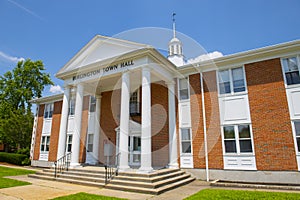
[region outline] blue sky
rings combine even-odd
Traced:
[[[207,52],[220,51],[225,55],[293,40],[300,39],[300,23],[299,16],[300,0],[214,0],[153,0],[149,1],[143,0],[111,0],[107,1],[93,0],[44,0],[40,1],[32,0],[0,0],[0,75],[16,66],[16,61],[21,58],[30,58],[34,60],[42,60],[55,83],[62,86],[63,82],[55,78],[54,74],[91,39],[97,34],[111,36],[130,29],[148,27],[172,28],[171,14],[176,11],[176,24],[177,30],[194,39],[205,48]],[[50,94],[48,87],[44,94]],[[166,48],[168,42],[166,39]]]

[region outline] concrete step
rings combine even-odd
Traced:
[[[112,180],[110,182],[111,184],[118,185],[130,186],[134,187],[149,188],[158,188],[163,186],[169,184],[186,179],[190,177],[190,175],[188,174],[182,174],[182,175],[174,177],[164,179],[160,181],[154,183],[148,182],[143,182],[136,180],[117,180],[115,179],[116,177]]]
[[[215,181],[210,184],[211,186],[222,187],[226,187],[243,188],[247,188],[264,189],[281,190],[295,190],[300,191],[300,185],[279,185],[273,184],[253,183],[239,183],[220,181]]]
[[[83,185],[87,186],[100,187],[104,187],[105,184],[100,182],[94,182],[82,180],[78,180],[66,178],[62,178],[58,177],[59,178],[50,177],[46,175],[29,174],[28,177],[41,179],[45,180],[56,181],[68,183]]]
[[[135,177],[122,175],[118,174],[120,175],[114,177],[114,180],[119,180],[136,181],[150,183],[154,183],[165,179],[174,177],[182,175],[186,172],[182,171],[174,171],[176,172],[167,173],[169,174],[164,174],[159,176],[151,177]]]
[[[69,170],[70,171],[65,171],[61,173],[57,173],[60,174],[64,174],[78,176],[92,177],[97,178],[105,178],[105,173],[99,172],[93,172],[81,171],[83,170],[79,171]],[[46,169],[44,170],[43,171],[43,172],[50,173],[54,174],[54,170]]]
[[[112,183],[106,185],[105,188],[117,190],[132,192],[157,195],[162,193],[176,188],[189,183],[195,180],[195,178],[189,177],[190,178],[186,179],[176,182],[163,186],[165,187],[155,188],[146,188],[130,186],[122,185],[116,185]]]

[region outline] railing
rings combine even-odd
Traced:
[[[58,173],[61,173],[66,170],[67,171],[68,171],[70,163],[71,157],[71,152],[68,153],[54,162],[55,167],[55,171],[54,176],[56,178]]]
[[[114,176],[118,176],[118,171],[119,161],[119,157],[120,153],[116,154],[113,158],[115,158],[115,163],[114,165],[110,165],[110,163],[107,163],[105,166],[105,184],[108,184],[109,181],[112,180]]]

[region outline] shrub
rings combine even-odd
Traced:
[[[25,161],[25,159],[28,158],[27,155],[11,153],[0,152],[0,162],[6,162],[12,164],[18,165],[25,165],[25,162],[24,163],[24,164],[21,162]]]

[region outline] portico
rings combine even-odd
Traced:
[[[111,159],[116,159],[115,154],[119,157],[118,162],[119,170],[124,171],[128,170],[132,167],[138,167],[139,173],[148,173],[154,170],[152,154],[153,145],[152,136],[160,132],[152,129],[158,125],[153,124],[152,117],[161,117],[152,112],[152,84],[159,84],[165,88],[167,98],[166,119],[165,123],[168,129],[168,141],[163,149],[168,151],[168,166],[171,168],[178,168],[177,155],[177,140],[175,102],[175,83],[176,73],[174,65],[166,59],[154,49],[148,46],[115,39],[108,39],[101,36],[96,36],[84,49],[83,53],[80,51],[69,63],[58,72],[57,76],[65,81],[65,90],[63,99],[61,123],[59,135],[57,159],[61,157],[68,151],[68,144],[70,144],[72,153],[71,166],[75,167],[80,165],[80,151],[82,143],[89,143],[91,148],[87,145],[87,155],[94,159],[94,163],[103,163],[105,160],[105,144],[110,143],[112,154]],[[101,120],[107,120],[105,114],[107,107],[101,101],[101,96],[107,92],[111,92],[111,96],[110,101],[113,118],[115,125],[119,132],[117,136],[116,130],[114,136],[106,133],[107,127]],[[86,103],[84,99],[87,96],[94,96],[96,100],[95,107],[92,120],[92,115],[89,111],[88,129],[84,129],[83,124],[84,119],[83,115]],[[130,116],[132,107],[131,101],[132,95],[137,90],[139,99],[137,103],[139,111],[138,115],[134,117]],[[135,144],[133,141],[140,143],[139,148],[138,162],[132,165],[130,145]],[[131,123],[135,123],[140,130],[140,135],[134,139],[132,136]],[[98,57],[93,56],[95,52],[101,53],[105,45],[107,58],[98,59]],[[115,46],[120,44],[130,46],[123,52],[115,52]],[[83,54],[88,55],[84,60],[80,60]],[[93,132],[92,137],[86,132]],[[69,113],[74,110],[73,116]],[[111,51],[109,55],[106,51]],[[82,141],[84,137],[86,140]]]

